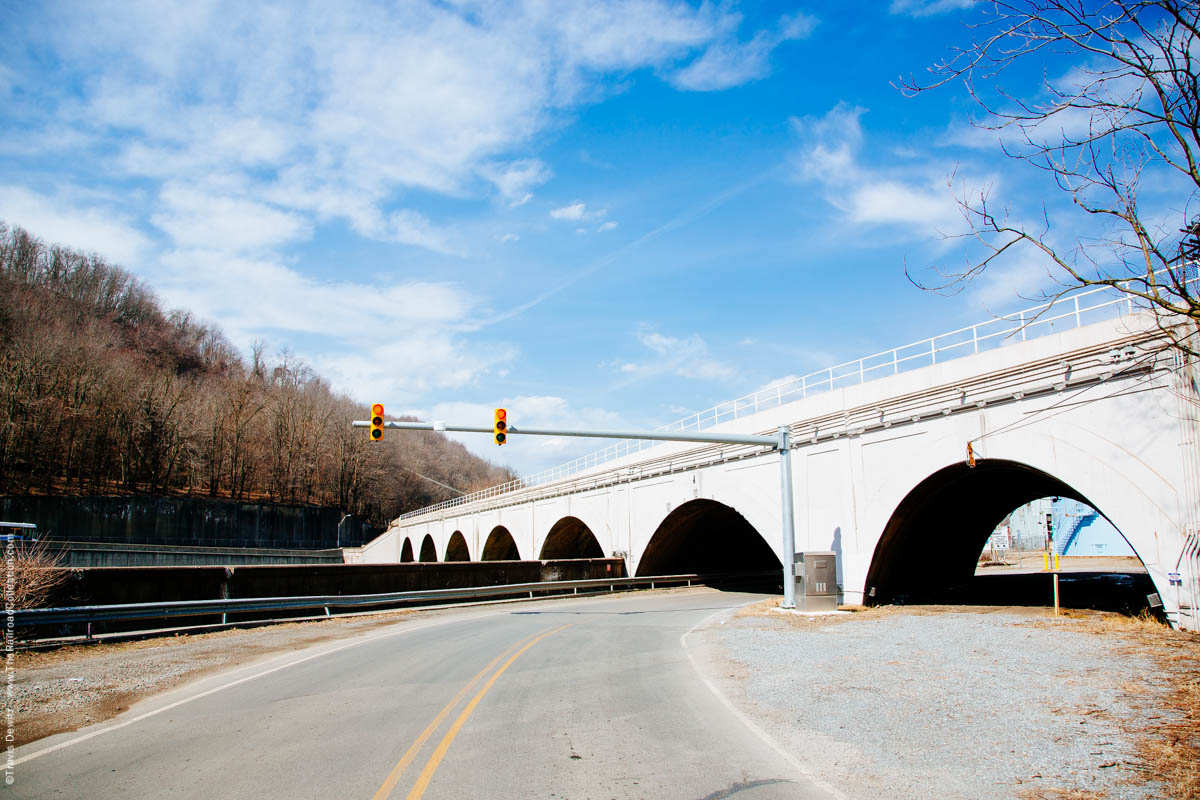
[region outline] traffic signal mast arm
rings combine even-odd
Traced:
[[[780,426],[775,435],[700,433],[671,433],[659,431],[585,430],[543,428],[522,428],[506,424],[505,434],[621,439],[634,439],[722,444],[760,445],[775,448],[780,454],[780,478],[782,511],[784,600],[781,607],[790,609],[795,607],[795,544],[793,486],[790,453],[790,432],[786,426]],[[490,427],[448,424],[443,422],[424,423],[420,422],[389,422],[384,422],[384,427],[405,430],[420,430],[489,433],[496,434],[496,426]],[[353,421],[352,427],[370,427],[371,421]]]
[[[777,447],[780,441],[778,434],[771,435],[687,433],[673,433],[658,431],[588,430],[540,428],[508,425],[507,434],[517,435],[566,436],[594,438],[634,439],[707,443],[759,445]],[[460,425],[438,422],[431,423],[386,421],[382,427],[392,429],[464,432],[493,433],[495,427]],[[370,427],[370,421],[353,421],[352,427]]]

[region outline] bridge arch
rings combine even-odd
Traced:
[[[498,524],[490,533],[485,543],[480,560],[485,561],[497,561],[520,560],[520,555],[514,538],[507,528]]]
[[[566,516],[559,520],[550,530],[542,546],[539,558],[543,560],[560,559],[600,558],[605,556],[603,549],[594,533],[582,520],[574,516]]]
[[[436,550],[436,545],[431,534],[426,534],[421,545],[419,558],[420,562],[438,562]]]
[[[402,547],[400,559],[402,563],[414,562],[415,560],[414,551],[411,537],[405,537]]]
[[[994,458],[978,460],[974,468],[961,461],[935,471],[911,490],[894,510],[877,543],[866,578],[866,602],[875,603],[944,601],[951,590],[966,585],[973,577],[980,554],[993,530],[1012,511],[1039,498],[1060,496],[1086,503],[1103,515],[1102,507],[1064,480],[1043,470],[1019,461]],[[1118,528],[1144,564],[1146,560],[1126,534]]]
[[[698,499],[684,503],[670,513],[659,525],[638,561],[636,576],[690,573],[713,573],[770,570],[781,570],[782,566],[773,549],[757,530],[734,508],[714,500]]]
[[[447,562],[458,561],[470,561],[470,555],[467,542],[462,532],[456,530],[451,536],[447,543],[443,561]]]

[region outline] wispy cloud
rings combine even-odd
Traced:
[[[797,13],[782,18],[775,30],[758,31],[749,41],[739,42],[733,36],[711,43],[703,54],[670,77],[671,83],[678,88],[696,91],[714,91],[728,89],[766,76],[770,71],[770,57],[773,51],[784,42],[808,37],[817,23],[816,17]]]
[[[167,183],[159,195],[159,209],[151,218],[152,223],[169,236],[177,248],[203,248],[234,252],[255,251],[271,248],[310,236],[311,224],[307,217],[247,198],[200,190],[176,183]]]
[[[482,177],[512,206],[523,204],[554,172],[541,159],[508,157],[546,128],[560,110],[595,100],[605,73],[672,65],[692,53],[728,39],[741,22],[736,13],[705,4],[698,8],[665,0],[617,0],[608,3],[491,5],[415,2],[386,7],[364,0],[283,10],[218,0],[163,14],[153,4],[135,2],[109,8],[73,7],[46,11],[44,43],[56,63],[53,73],[20,73],[6,63],[3,85],[22,84],[21,114],[34,121],[23,138],[91,151],[114,174],[188,185],[225,174],[240,183],[240,200],[316,217],[317,221],[344,217],[363,235],[446,253],[462,250],[444,225],[388,207],[400,190],[415,189],[459,196]],[[778,39],[798,34],[803,26],[797,16],[769,36]],[[222,214],[230,199],[213,195],[214,211]],[[184,223],[167,210],[160,217],[177,229]]]
[[[532,189],[553,177],[553,171],[543,162],[537,159],[525,159],[507,163],[490,163],[481,165],[478,173],[494,184],[511,207],[523,205],[533,198]]]
[[[955,166],[932,159],[911,159],[900,165],[877,166],[863,163],[861,156],[864,142],[862,119],[867,110],[840,103],[823,116],[793,119],[793,124],[800,144],[792,158],[798,179],[825,185],[829,203],[840,209],[848,221],[862,225],[905,226],[920,237],[938,238],[960,232],[965,224],[954,193],[947,183],[947,177],[953,174]],[[960,175],[957,179],[957,189],[980,184]]]
[[[640,344],[650,352],[650,358],[636,361],[614,362],[609,365],[630,378],[642,378],[661,375],[666,375],[706,381],[730,381],[738,377],[738,372],[731,366],[713,357],[704,339],[697,334],[682,338],[667,336],[647,327],[640,327],[635,334]]]
[[[929,16],[942,13],[967,9],[976,3],[976,0],[893,0],[889,9],[892,14],[903,14],[918,17]]]
[[[9,224],[22,227],[49,242],[73,246],[86,242],[86,248],[130,267],[138,265],[151,245],[151,240],[137,228],[130,214],[113,211],[111,207],[94,202],[81,204],[75,199],[80,195],[86,196],[90,193],[64,190],[52,196],[37,193],[20,186],[0,185],[0,218]]]
[[[549,213],[552,218],[557,220],[580,221],[601,218],[607,215],[607,209],[588,209],[585,203],[580,200],[565,206],[553,209]]]
[[[233,342],[245,343],[260,337],[272,340],[320,337],[321,349],[305,356],[337,387],[414,404],[428,391],[439,389],[463,389],[484,375],[506,366],[517,354],[513,345],[497,340],[478,342],[471,337],[483,300],[468,290],[449,282],[344,280],[330,283],[302,275],[278,258],[269,255],[249,256],[202,250],[182,250],[166,255],[150,276],[166,303],[187,307],[202,318],[219,319]]]
[[[688,225],[765,180],[774,176],[774,169],[754,175],[684,210],[664,223],[629,241],[588,265],[582,267],[561,282],[524,303],[486,320],[482,325],[487,326],[514,318],[539,305],[562,291],[604,268],[646,244],[669,232]]]

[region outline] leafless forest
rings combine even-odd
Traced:
[[[389,432],[383,444],[369,443],[365,429],[350,429],[348,421],[367,417],[366,406],[331,390],[327,382],[289,353],[268,357],[265,343],[256,343],[248,364],[217,327],[194,320],[185,310],[164,311],[151,289],[124,270],[95,255],[44,243],[26,231],[0,224],[0,494],[188,494],[218,498],[337,506],[379,525],[401,512],[454,494],[421,476],[469,491],[509,480],[511,473],[474,456],[459,444],[431,432]]]

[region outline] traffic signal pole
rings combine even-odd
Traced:
[[[793,489],[791,473],[790,436],[787,426],[780,426],[774,435],[719,433],[674,433],[659,431],[613,430],[590,430],[520,427],[509,424],[506,431],[510,435],[564,436],[575,437],[635,440],[669,441],[714,444],[759,445],[774,448],[780,455],[781,508],[782,512],[784,598],[781,607],[788,609],[795,608],[795,542]],[[494,433],[495,427],[460,425],[436,421],[431,423],[386,421],[382,427],[393,429],[451,432]],[[371,421],[352,421],[352,427],[371,427]]]

